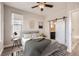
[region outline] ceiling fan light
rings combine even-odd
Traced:
[[[44,4],[40,4],[39,7],[40,8],[44,8],[46,6]]]

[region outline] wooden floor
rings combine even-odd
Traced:
[[[12,56],[12,53],[17,51],[21,51],[22,50],[22,46],[20,47],[16,46],[16,47],[13,48],[13,47],[4,48],[3,53],[2,51],[2,56]],[[79,56],[79,42],[77,45],[73,50],[71,54],[71,56]]]
[[[21,46],[17,46],[13,47],[9,47],[5,48],[4,49],[1,55],[4,56],[12,56],[13,51],[14,52],[21,51],[22,50]]]

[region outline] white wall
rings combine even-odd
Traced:
[[[11,13],[13,12],[23,15],[23,19],[24,17],[23,22],[23,31],[34,30],[39,30],[38,27],[38,22],[41,21],[43,22],[44,21],[44,17],[40,15],[35,14],[30,12],[24,11],[14,8],[10,7],[5,5],[4,7],[5,11],[4,9],[5,15],[5,20],[4,18],[5,22],[4,20],[5,24],[5,32],[4,30],[5,34],[5,38],[4,42],[5,46],[10,45],[12,45],[11,38],[12,40],[11,35],[12,30],[11,25]],[[32,24],[29,22],[33,22],[34,26],[34,28],[32,29],[28,26]],[[43,30],[40,30],[44,32],[44,28]]]
[[[71,22],[72,31],[71,29],[72,33],[71,32],[72,35],[72,51],[74,49],[79,42],[79,24],[78,26],[79,22],[79,7],[78,9],[71,11],[71,17],[72,21],[71,19],[72,24]]]
[[[49,39],[50,37],[50,35],[49,22],[47,21],[52,20],[56,18],[60,18],[64,16],[67,16],[68,18],[66,20],[66,44],[68,48],[69,51],[71,48],[71,21],[69,17],[69,12],[69,11],[79,8],[79,4],[77,3],[65,3],[65,7],[59,10],[59,9],[55,11],[53,11],[49,14],[48,14],[46,18],[46,22],[45,27],[46,25],[45,32],[48,36]],[[62,34],[62,36],[63,36],[63,35]]]
[[[4,8],[2,3],[0,3],[0,56],[2,52],[4,47],[4,18],[3,20],[4,14]]]

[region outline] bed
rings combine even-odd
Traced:
[[[28,31],[23,31],[22,34],[22,40],[21,40],[23,51],[25,48],[25,44],[28,40],[32,39],[36,39],[39,33],[39,31],[37,30],[32,30]]]
[[[41,39],[43,40],[39,39],[33,39],[35,40],[30,40],[25,43],[25,48],[23,54],[25,56],[66,56],[70,54],[67,52],[67,47],[64,45],[57,42],[53,40],[53,41],[46,39]]]
[[[69,56],[69,53],[67,51],[67,47],[64,45],[59,43],[55,40],[46,39],[42,38],[37,38],[27,37],[28,35],[25,36],[26,38],[23,37],[22,39],[23,51],[23,55],[26,56]],[[32,34],[35,33],[38,33],[33,31],[33,33],[31,32]],[[26,34],[26,33],[25,32],[25,34]],[[37,35],[38,34],[36,34],[36,35]],[[34,34],[34,36],[35,36],[35,35]]]

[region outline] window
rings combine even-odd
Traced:
[[[13,38],[13,33],[16,32],[17,34],[17,36],[21,36],[22,29],[23,21],[23,16],[19,14],[13,13],[12,14],[12,36]]]

